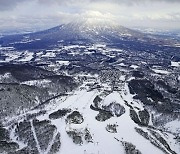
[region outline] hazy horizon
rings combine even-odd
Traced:
[[[70,22],[78,19],[87,18],[97,18],[105,20],[111,20],[115,21],[121,25],[131,28],[137,27],[141,27],[163,29],[180,29],[180,0],[170,0],[172,1],[164,0],[104,0],[78,0],[80,1],[72,0],[30,0],[32,1],[24,0],[0,0],[0,31],[9,30],[9,31],[20,30],[41,30],[53,27],[61,24]]]

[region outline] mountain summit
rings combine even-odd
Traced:
[[[57,39],[62,40],[87,40],[91,42],[98,42],[96,41],[103,42],[114,42],[115,39],[121,39],[125,37],[131,37],[140,34],[140,33],[134,31],[124,27],[112,21],[108,21],[96,19],[90,20],[92,19],[88,19],[86,20],[82,20],[71,22],[67,24],[63,24],[59,26],[53,28],[46,31],[43,31],[39,33],[37,33],[33,36],[40,37],[45,37]]]
[[[68,42],[95,43],[99,42],[108,43],[114,43],[119,42],[123,40],[133,40],[137,38],[138,38],[142,39],[145,35],[141,33],[121,26],[113,21],[108,21],[96,19],[90,20],[92,19],[86,19],[88,20],[83,20],[71,22],[67,24],[63,24],[59,26],[46,30],[34,33],[19,35],[7,36],[5,37],[0,39],[2,46],[9,46],[10,44],[17,47],[24,45],[25,43],[32,47],[36,47],[36,43],[38,40],[38,44],[46,44],[50,45],[57,44],[57,42]]]
[[[90,20],[77,21],[61,25],[48,30],[29,34],[9,36],[1,38],[0,59],[0,153],[11,154],[103,154],[180,154],[180,113],[180,55],[179,44],[167,45],[162,40],[156,36],[143,34],[121,26],[116,23],[96,19]]]
[[[44,49],[55,46],[60,43],[71,44],[79,44],[100,43],[107,44],[111,45],[120,46],[126,49],[132,48],[134,51],[138,46],[145,47],[149,46],[149,41],[151,45],[158,45],[161,43],[168,45],[172,45],[172,41],[165,40],[158,36],[143,33],[124,27],[113,21],[109,21],[97,19],[85,19],[83,20],[79,20],[65,24],[46,30],[34,33],[18,35],[7,36],[0,39],[0,45],[7,47],[11,46],[17,49],[25,50],[32,49]],[[140,48],[140,50],[144,50],[144,48]]]

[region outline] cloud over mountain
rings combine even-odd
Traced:
[[[165,27],[176,28],[180,27],[180,10],[179,12],[180,4],[180,0],[30,0],[0,0],[0,21],[1,25],[0,30],[5,28],[32,27],[40,27],[45,28],[58,25],[62,23],[68,22],[72,20],[76,20],[80,18],[107,18],[107,19],[111,18],[114,20],[125,26],[154,26]]]
[[[151,3],[163,2],[170,3],[180,3],[180,0],[31,0],[31,2],[33,1],[43,5],[50,4],[67,5],[84,4],[92,3],[103,2],[119,4],[125,4],[129,5],[129,4],[133,5],[136,4]],[[24,3],[30,1],[28,0],[0,0],[0,11],[4,11],[5,10],[14,8],[21,3]]]

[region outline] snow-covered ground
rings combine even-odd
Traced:
[[[25,51],[22,56],[24,56],[18,61],[22,62],[26,62],[27,61],[28,62],[29,60],[30,62],[33,57],[34,53],[33,52]]]
[[[135,65],[131,65],[130,68],[136,69],[140,66]]]
[[[171,66],[176,67],[180,67],[180,62],[175,62],[171,61]]]
[[[127,78],[126,74],[122,74],[119,78],[119,82],[122,82],[122,86],[119,91],[112,91],[112,88],[108,82],[101,84],[98,74],[93,75],[88,73],[85,74],[80,74],[73,76],[75,79],[82,78],[86,78],[87,81],[77,89],[65,96],[53,99],[44,109],[48,112],[36,118],[40,120],[50,120],[52,125],[56,126],[57,130],[54,134],[53,140],[58,132],[60,133],[61,148],[58,154],[112,154],[125,153],[123,142],[129,142],[136,146],[136,148],[144,154],[163,154],[164,152],[151,143],[152,142],[139,134],[135,128],[141,129],[149,135],[152,135],[149,128],[141,126],[135,123],[130,116],[130,106],[132,106],[133,110],[137,112],[144,110],[143,104],[139,101],[133,99],[133,95],[130,94],[128,86],[126,82],[137,78],[130,76],[132,77]],[[112,59],[122,52],[123,50],[111,48],[106,48],[106,45],[96,44],[90,46],[85,46],[75,45],[63,46],[57,49],[34,52],[27,51],[15,52],[9,51],[4,55],[5,57],[3,62],[12,62],[10,61],[24,63],[34,60],[43,63],[45,59],[54,59],[62,51],[67,51],[67,55],[75,56],[82,55],[90,55],[95,53],[95,51]],[[90,107],[93,103],[93,101],[98,95],[102,96],[101,107],[110,105],[112,102],[116,102],[125,108],[125,113],[118,117],[114,116],[109,119],[102,122],[95,119],[99,112],[91,109]],[[55,120],[49,119],[49,115],[54,112],[64,108],[80,112],[84,119],[83,123],[79,124],[68,124],[66,121],[67,116]],[[72,138],[67,133],[67,131],[76,130],[83,133],[85,129],[88,129],[94,141],[88,143],[83,137],[83,145],[74,144]],[[65,60],[59,57],[53,61],[47,61],[48,69],[59,74],[61,66],[65,67],[72,63],[71,59]],[[157,129],[153,130],[161,135],[168,143],[173,151],[180,153],[179,145],[175,143],[173,134],[168,132],[163,133]],[[152,70],[156,76],[169,75],[173,69],[178,69],[180,62],[171,62],[171,67],[166,70],[160,67],[154,67]],[[130,63],[123,58],[120,58],[115,62],[117,67],[121,69],[126,68],[132,71],[141,68],[137,63],[133,64]],[[37,79],[37,80],[21,82],[21,84],[32,86],[36,86],[42,88],[46,88],[50,85],[52,81],[48,79]],[[164,130],[176,133],[180,132],[179,120],[168,122],[164,127],[166,129]],[[45,152],[39,147],[38,139],[36,137],[36,133],[34,129],[33,123],[31,120],[31,130],[35,139],[39,152],[43,154],[49,152],[53,142],[52,140]],[[11,139],[18,142],[21,148],[27,146],[16,139],[14,130],[11,130]],[[108,132],[106,128],[109,125],[116,125],[117,133]],[[5,80],[11,77],[11,73],[7,73],[0,75],[0,80]],[[10,120],[15,121],[23,118],[27,115],[23,114],[18,117],[14,117]],[[101,88],[91,88],[87,85],[92,85],[97,82]],[[30,114],[40,112],[37,110],[27,112]],[[160,145],[165,148],[165,146],[156,139],[152,137]],[[151,116],[149,125],[153,126],[152,118]],[[50,95],[55,96],[56,93],[49,93]],[[82,53],[80,49],[84,49]],[[145,61],[144,64],[148,64]],[[37,97],[37,103],[39,101]],[[149,98],[147,99],[151,100],[153,99]],[[167,150],[166,148],[166,152],[169,153]],[[179,81],[180,77],[178,77]]]
[[[124,147],[120,141],[124,141],[129,142],[136,146],[136,148],[142,152],[142,154],[163,154],[163,152],[152,144],[142,136],[136,132],[135,127],[141,128],[131,120],[130,116],[129,108],[126,104],[124,100],[126,100],[129,104],[132,102],[134,103],[132,105],[142,110],[144,109],[141,103],[134,101],[129,91],[127,84],[126,84],[123,91],[119,92],[112,92],[106,96],[102,103],[104,105],[108,105],[113,102],[117,102],[125,108],[126,112],[122,116],[118,117],[113,117],[103,122],[99,122],[94,118],[97,116],[98,112],[91,109],[90,106],[93,102],[94,98],[101,93],[97,90],[87,91],[85,85],[79,88],[79,90],[75,91],[73,95],[69,96],[65,99],[61,100],[57,100],[57,104],[47,112],[51,113],[60,109],[66,108],[71,109],[74,111],[79,111],[83,115],[84,121],[82,124],[68,124],[65,122],[65,118],[58,119],[52,120],[52,124],[56,126],[61,135],[61,146],[59,154],[70,154],[74,153],[79,154],[111,154],[111,153],[115,154],[124,153]],[[66,131],[75,129],[81,131],[85,130],[87,128],[90,132],[93,139],[93,143],[88,143],[83,140],[85,144],[79,145],[74,144],[72,140],[68,135]],[[117,124],[117,133],[111,133],[106,130],[106,126],[109,124]],[[46,119],[49,117],[46,115],[40,117],[37,119],[42,120]],[[147,132],[149,130],[145,127],[142,129]]]
[[[165,70],[156,69],[152,69],[155,73],[168,75],[169,74],[171,73]]]

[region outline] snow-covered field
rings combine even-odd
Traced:
[[[150,134],[148,127],[141,127],[133,121],[130,117],[130,109],[127,103],[132,105],[133,108],[138,111],[136,108],[140,110],[144,109],[143,105],[139,102],[133,100],[133,95],[130,94],[127,84],[125,84],[121,91],[117,91],[111,92],[107,95],[105,95],[101,105],[107,106],[114,102],[118,103],[125,108],[125,113],[119,117],[114,116],[109,119],[105,121],[98,121],[94,118],[97,116],[98,112],[91,109],[90,106],[97,95],[101,95],[103,89],[100,91],[96,89],[88,92],[87,82],[86,82],[69,96],[65,97],[62,99],[57,99],[51,103],[45,108],[49,111],[45,114],[37,117],[40,121],[49,119],[49,114],[50,114],[61,109],[70,109],[73,111],[78,111],[83,117],[84,121],[80,124],[66,123],[66,116],[59,119],[51,120],[51,123],[56,126],[57,130],[54,135],[53,139],[49,145],[48,150],[44,151],[40,148],[34,127],[31,128],[35,138],[37,145],[38,150],[41,154],[48,153],[56,136],[58,132],[60,133],[61,147],[58,153],[59,154],[109,154],[113,153],[114,154],[125,153],[124,145],[121,143],[126,142],[132,143],[143,154],[163,154],[164,152],[159,149],[155,146],[148,140],[136,132],[135,128],[139,128],[146,132]],[[83,143],[79,145],[75,144],[72,139],[67,133],[67,131],[75,130],[83,133],[85,129],[88,129],[92,137],[92,142],[88,142],[83,139]],[[174,141],[170,133],[165,135],[158,130],[155,130],[165,138],[173,150],[179,153],[178,145],[174,144]],[[115,124],[117,127],[117,132],[113,133],[107,131],[106,128],[110,124]],[[175,129],[174,124],[178,129],[177,122],[168,123],[166,126],[169,129]],[[22,84],[35,85],[37,81],[31,82],[25,82]],[[42,84],[49,82],[45,80],[39,83]],[[148,123],[152,124],[152,120]],[[31,120],[31,125],[33,125]],[[165,145],[159,144],[163,146]]]
[[[78,73],[72,76],[78,81],[80,78],[82,82],[78,88],[68,93],[67,91],[67,95],[56,98],[57,91],[61,88],[54,92],[53,89],[56,83],[51,87],[51,91],[47,92],[51,96],[55,96],[52,100],[50,99],[48,104],[45,105],[43,109],[47,111],[46,113],[36,116],[39,121],[48,120],[56,129],[50,142],[49,142],[46,150],[41,149],[39,138],[37,136],[37,132],[32,118],[30,121],[30,125],[33,138],[34,138],[37,149],[40,154],[49,154],[58,134],[60,134],[60,147],[57,154],[114,154],[125,153],[125,143],[132,144],[136,150],[138,150],[143,154],[161,154],[166,153],[171,154],[167,147],[167,145],[162,143],[160,139],[158,141],[157,136],[166,141],[170,148],[173,152],[180,153],[180,146],[177,142],[173,133],[178,134],[180,131],[179,120],[174,120],[170,121],[163,126],[163,131],[153,127],[152,115],[150,113],[150,120],[147,126],[143,126],[137,123],[132,119],[130,109],[137,113],[137,118],[141,118],[138,113],[145,110],[144,104],[140,101],[135,100],[129,90],[128,83],[129,82],[138,78],[132,76],[128,76],[126,73],[131,71],[138,72],[142,65],[147,65],[147,62],[141,63],[137,62],[133,63],[126,60],[125,56],[117,58],[117,56],[127,52],[123,50],[107,47],[101,44],[88,45],[90,46],[72,45],[62,46],[53,50],[49,50],[33,52],[28,50],[24,51],[9,51],[3,54],[4,58],[0,62],[5,63],[14,62],[20,64],[24,64],[28,62],[36,62],[39,64],[46,62],[46,66],[41,67],[53,72],[57,75],[68,75],[68,71],[62,71],[61,68],[68,68],[73,71],[74,68],[81,68],[81,65],[78,66],[77,59],[82,56],[87,56],[91,59],[96,52],[103,57],[105,55],[107,61],[110,61],[107,72],[111,74],[111,69],[109,67],[114,65],[118,70],[123,71],[121,75],[116,77],[121,86],[116,90],[112,90],[112,83],[111,78],[106,77],[106,81],[101,81],[98,72],[95,72],[94,75],[88,72],[84,74]],[[101,96],[102,99],[99,105],[101,109],[105,106],[109,106],[113,103],[117,103],[125,109],[125,113],[118,117],[114,114],[110,118],[103,121],[98,121],[99,109],[93,109],[89,106],[94,105],[94,101],[97,96]],[[172,74],[173,69],[178,69],[180,64],[172,61],[167,70],[159,65],[151,68],[151,76],[156,77],[167,76]],[[46,89],[52,84],[53,80],[42,78],[20,82],[20,85],[24,85]],[[15,117],[7,119],[7,124],[15,122],[19,123],[24,120],[28,114],[35,114],[41,111],[37,109],[32,110]],[[79,124],[71,123],[67,123],[67,117],[74,111],[78,111],[83,117],[83,122]],[[72,112],[60,118],[52,119],[48,116],[57,111],[64,109],[70,109]],[[22,141],[17,139],[17,135],[14,128],[11,131],[11,140],[18,143],[22,149],[28,145]],[[17,80],[10,73],[2,73],[0,76],[0,81],[13,82]],[[74,143],[73,139],[67,132],[78,132],[82,140],[81,144]],[[89,143],[85,138],[85,132],[87,129],[91,135],[92,139]],[[58,55],[63,52],[72,58],[59,58]],[[117,131],[107,130],[108,126],[114,126]],[[146,134],[146,138],[136,130],[140,130]],[[40,101],[37,96],[36,103],[38,104]],[[149,96],[147,100],[153,101]],[[158,136],[153,135],[153,130],[156,135]],[[115,76],[118,75],[116,71]],[[11,78],[14,80],[7,80]],[[93,86],[97,84],[97,87]],[[104,62],[102,61],[100,65]]]

